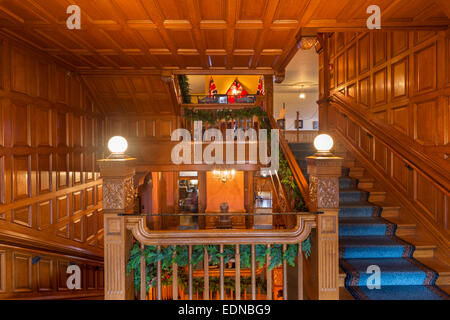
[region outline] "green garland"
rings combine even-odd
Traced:
[[[207,122],[210,124],[218,123],[219,121],[224,120],[228,121],[234,119],[250,119],[255,116],[260,119],[267,118],[267,113],[259,106],[255,106],[257,107],[253,107],[238,109],[233,109],[211,110],[192,109],[185,107],[184,110],[184,117],[192,121],[200,121]]]
[[[178,265],[179,280],[179,286],[184,287],[186,281],[186,277],[184,269],[189,263],[187,246],[165,246],[158,252],[156,246],[145,246],[143,252],[146,264],[146,276],[147,290],[151,287],[156,287],[157,262],[161,262],[162,284],[167,285],[172,284],[172,268],[174,262]],[[266,264],[266,256],[270,254],[271,260],[269,270],[281,266],[284,260],[292,266],[295,266],[295,259],[298,253],[298,245],[292,244],[287,246],[286,250],[283,254],[282,245],[275,244],[269,248],[264,245],[255,245],[255,258],[258,268],[263,268]],[[192,247],[192,254],[190,263],[194,266],[203,261],[205,246],[210,260],[209,266],[217,266],[220,262],[222,256],[225,264],[235,257],[235,245],[224,245],[224,253],[220,253],[218,245],[197,245]],[[128,274],[134,271],[134,282],[136,290],[140,288],[140,268],[141,250],[138,242],[136,242],[130,253],[130,258],[127,265],[127,272]],[[251,267],[251,245],[240,245],[240,265],[242,269]],[[203,287],[201,279],[195,279],[199,286]],[[261,290],[264,281],[258,280],[261,285]],[[245,281],[242,290],[246,290]],[[209,287],[214,288],[214,281],[211,287],[211,282]],[[229,283],[230,288],[234,287]]]
[[[182,97],[183,101],[183,103],[188,104],[192,103],[191,102],[190,89],[190,87],[187,76],[185,75],[179,75],[178,78],[178,80]]]

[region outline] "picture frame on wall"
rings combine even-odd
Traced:
[[[285,128],[285,119],[278,119],[277,122],[279,129],[284,130]]]
[[[313,130],[318,130],[319,128],[319,121],[314,121],[312,122],[313,126]]]
[[[303,129],[303,120],[295,120],[294,125],[295,125],[295,129]]]

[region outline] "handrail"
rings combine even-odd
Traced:
[[[417,147],[412,145],[411,141],[402,137],[394,130],[380,123],[375,125],[368,120],[369,116],[356,109],[356,105],[351,99],[334,94],[330,98],[330,102],[335,104],[341,112],[345,113],[347,117],[353,120],[370,134],[375,137],[384,145],[403,161],[418,171],[428,180],[448,196],[450,196],[450,176],[449,172],[433,162],[434,161],[418,150]]]
[[[273,230],[221,229],[213,230],[159,231],[149,230],[146,224],[145,216],[130,216],[126,217],[126,223],[127,229],[131,231],[135,239],[144,245],[200,245],[223,244],[287,244],[296,244],[300,243],[306,239],[313,228],[317,227],[317,214],[303,215],[297,219],[296,225],[293,229]]]
[[[304,200],[307,207],[311,210],[313,207],[310,201],[309,194],[309,189],[308,182],[304,176],[290,148],[289,147],[287,142],[281,134],[279,137],[279,142],[284,155],[292,172],[294,179],[298,186],[302,194]],[[271,124],[272,129],[276,129],[280,130],[277,123],[273,117],[269,116],[270,126]]]

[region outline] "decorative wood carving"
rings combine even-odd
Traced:
[[[338,157],[321,157],[313,156],[307,158],[308,172],[310,176],[310,182],[309,186],[310,194],[310,200],[314,210],[323,211],[323,214],[318,214],[317,239],[317,266],[318,286],[318,299],[339,299],[339,252],[338,229],[339,195],[339,182],[338,178],[341,174],[342,162],[343,159]]]
[[[126,275],[126,265],[132,245],[132,238],[126,227],[126,218],[117,214],[129,213],[133,211],[134,197],[135,194],[133,180],[135,172],[135,159],[131,158],[123,159],[105,159],[99,160],[100,172],[104,183],[103,198],[103,211],[105,230],[104,240],[105,246],[105,299],[117,300],[129,299],[134,295],[133,289],[132,274]]]

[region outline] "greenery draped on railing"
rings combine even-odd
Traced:
[[[150,287],[156,287],[157,267],[157,263],[161,261],[161,267],[162,275],[161,280],[162,285],[168,285],[172,284],[173,263],[176,263],[178,267],[178,284],[183,288],[188,279],[184,268],[189,264],[188,255],[188,246],[169,246],[161,247],[160,251],[157,250],[157,246],[147,246],[141,251],[139,243],[136,242],[130,253],[130,259],[127,265],[127,272],[130,273],[134,270],[134,282],[136,290],[140,288],[140,278],[141,280],[140,266],[141,254],[145,256],[147,276],[146,274],[147,292]],[[268,247],[264,245],[255,245],[255,252],[256,253],[255,260],[258,268],[268,267],[270,271],[271,269],[281,266],[284,260],[291,266],[295,266],[295,262],[298,252],[298,244],[287,245],[287,250],[283,253],[282,245],[275,245]],[[234,245],[225,245],[223,253],[220,253],[218,245],[195,245],[192,249],[191,265],[195,266],[203,261],[205,246],[208,253],[209,261],[209,266],[218,266],[220,262],[220,258],[223,257],[225,265],[234,260],[236,254]],[[240,265],[241,269],[249,269],[251,266],[251,245],[240,245]],[[203,278],[194,279],[196,289],[203,290]],[[257,281],[261,286],[260,288],[265,290],[265,280],[261,279]],[[234,280],[227,278],[228,284],[232,289]],[[214,289],[214,277],[211,277],[210,284],[210,288]],[[266,256],[270,254],[270,266],[266,265]],[[241,291],[246,290],[244,277],[241,287]],[[248,288],[251,282],[247,281]],[[301,245],[303,251],[305,246]]]

